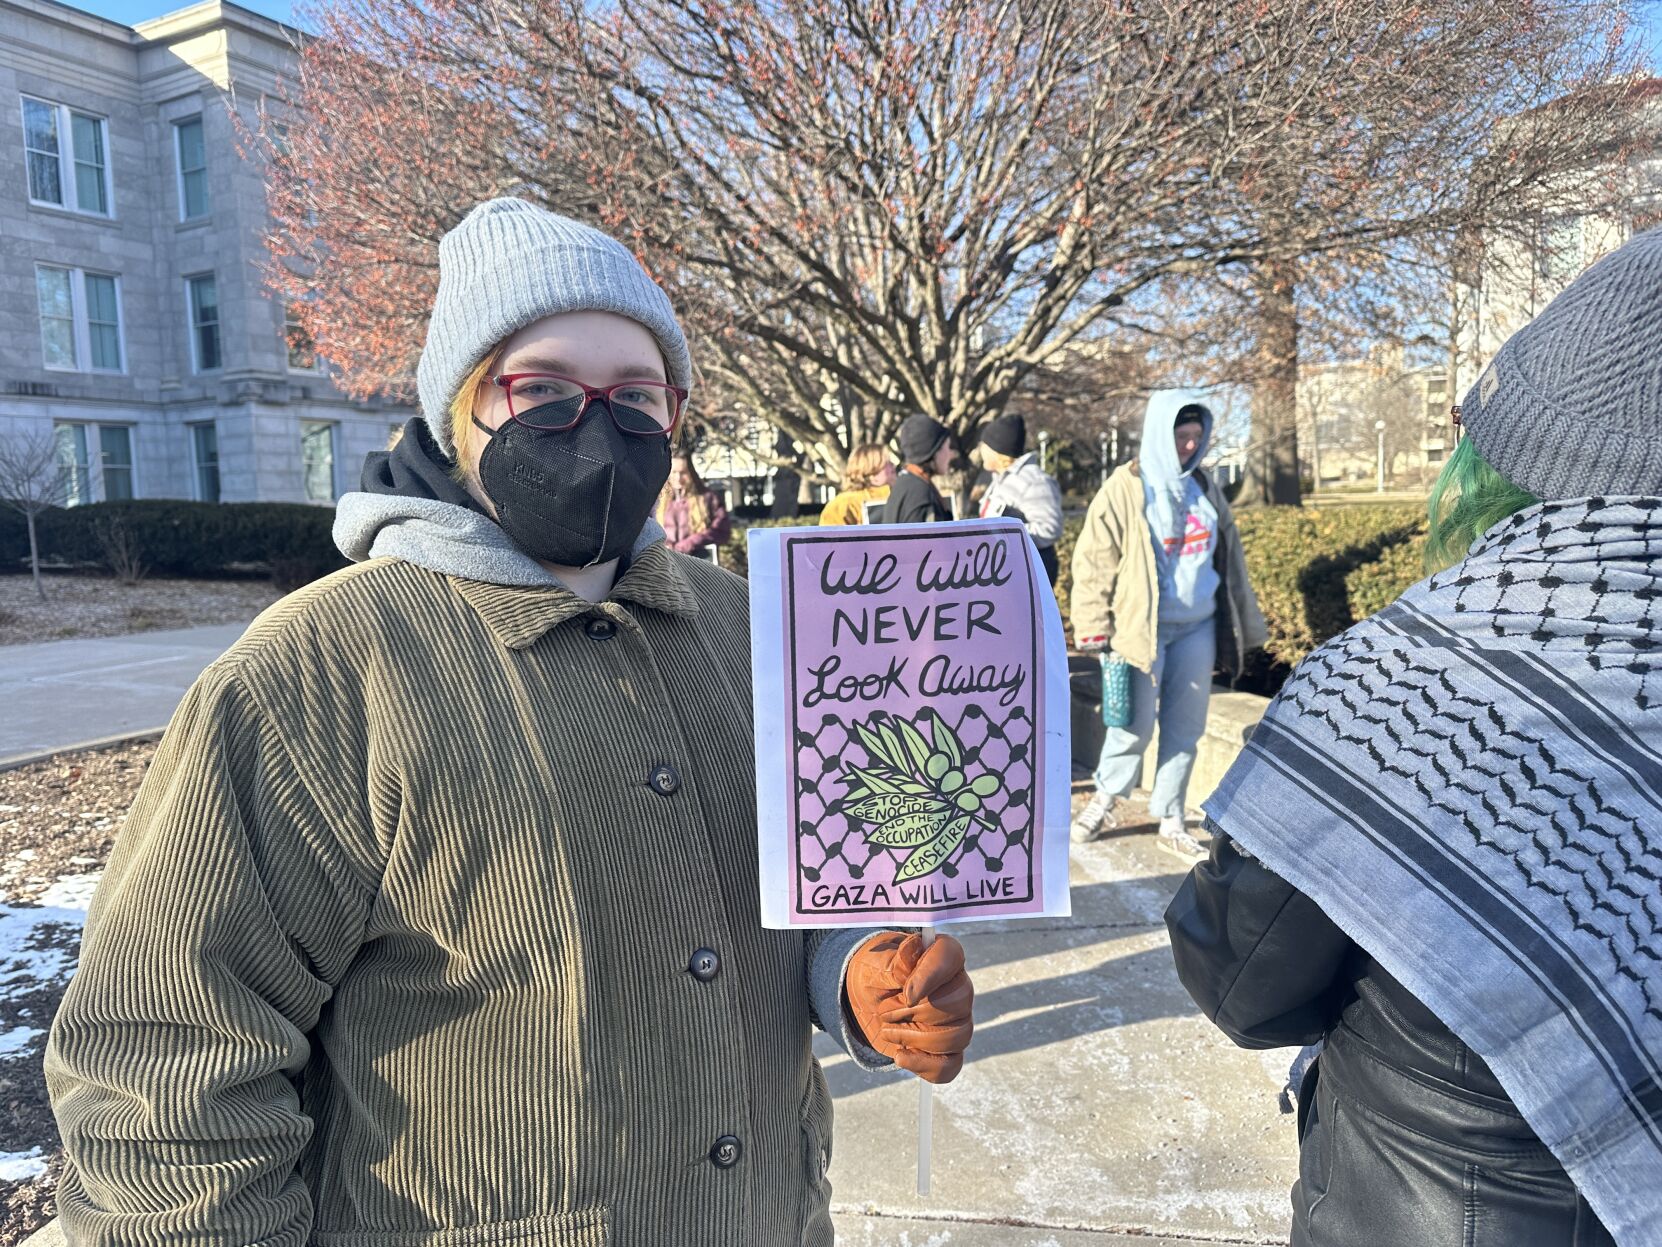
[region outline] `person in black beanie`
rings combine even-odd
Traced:
[[[901,423],[897,437],[899,452],[903,467],[892,488],[880,522],[892,524],[949,521],[954,517],[930,478],[949,472],[955,452],[951,433],[943,424],[923,413],[916,413]]]
[[[1059,567],[1054,547],[1062,532],[1062,500],[1058,482],[1041,468],[1036,454],[1027,453],[1025,419],[1017,413],[993,420],[981,431],[981,462],[994,477],[981,503],[980,513],[983,518],[1002,516],[1021,520],[1035,545],[1052,587],[1056,583]]]

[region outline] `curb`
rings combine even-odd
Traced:
[[[46,750],[0,758],[0,773],[51,759],[61,755],[104,749],[126,744],[157,740],[164,734],[165,727],[148,729],[118,734],[51,748]]]

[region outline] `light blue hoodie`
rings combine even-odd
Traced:
[[[1145,514],[1151,534],[1159,580],[1158,623],[1162,626],[1184,626],[1213,616],[1220,579],[1213,562],[1217,541],[1218,513],[1192,472],[1208,452],[1214,419],[1203,392],[1188,390],[1164,390],[1149,396],[1138,462],[1145,495]],[[1203,411],[1203,433],[1200,445],[1188,462],[1179,464],[1174,436],[1174,424],[1178,411],[1192,403]]]

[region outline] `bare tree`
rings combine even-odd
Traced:
[[[1286,122],[1254,136],[1219,188],[1228,210],[1259,223],[1263,252],[1222,300],[1240,334],[1235,372],[1254,386],[1254,447],[1242,501],[1298,501],[1296,395],[1301,336],[1334,307],[1365,312],[1361,332],[1389,339],[1397,309],[1386,293],[1409,245],[1426,234],[1468,241],[1535,223],[1543,212],[1590,212],[1607,194],[1603,179],[1589,173],[1627,140],[1641,87],[1629,75],[1637,60],[1627,0],[1476,0],[1457,6],[1429,6],[1408,0],[1345,4],[1309,1],[1276,7],[1277,23],[1261,34],[1282,50],[1264,60],[1305,87],[1292,93]]]
[[[836,480],[853,443],[886,440],[912,410],[937,416],[966,441],[1074,342],[1151,313],[1182,279],[1210,287],[1234,264],[1251,316],[1232,337],[1239,370],[1257,378],[1263,496],[1297,500],[1295,394],[1301,299],[1319,297],[1347,266],[1378,265],[1393,239],[1472,220],[1557,167],[1608,110],[1538,109],[1623,65],[1622,0],[1477,0],[1451,7],[1406,0],[1150,0],[1118,5],[1049,0],[620,0],[610,8],[560,0],[320,0],[281,138],[270,126],[273,281],[353,391],[408,387],[436,280],[435,242],[474,201],[515,192],[603,226],[630,244],[670,290],[695,340],[708,437],[718,442],[763,419],[784,435],[756,457],[820,480]]]
[[[35,434],[0,440],[0,503],[24,515],[29,539],[30,563],[35,587],[43,602],[46,596],[40,572],[37,521],[40,514],[52,507],[62,505],[68,492],[70,468],[60,456],[55,441],[50,435]]]
[[[354,389],[385,387],[409,376],[433,285],[433,242],[480,196],[511,190],[602,224],[637,248],[694,329],[712,438],[723,437],[731,413],[769,421],[809,454],[808,474],[834,480],[852,443],[886,439],[912,410],[937,416],[967,441],[1037,372],[1128,301],[1172,277],[1268,254],[1258,222],[1217,202],[1215,187],[1298,115],[1300,48],[1273,36],[1283,18],[1258,0],[1154,0],[1129,7],[1062,0],[741,0],[623,0],[602,20],[578,0],[339,0],[313,16],[324,37],[308,43],[284,141],[275,147],[273,277]],[[1349,72],[1336,52],[1324,74]]]

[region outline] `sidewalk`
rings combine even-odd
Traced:
[[[970,1062],[956,1082],[935,1092],[932,1196],[915,1195],[917,1083],[901,1077],[864,1075],[822,1037],[817,1044],[835,1100],[834,1206],[843,1247],[1108,1247],[1123,1244],[1285,1244],[1297,1155],[1293,1121],[1276,1110],[1276,1090],[1292,1052],[1254,1053],[1236,1049],[1198,1013],[1175,977],[1162,914],[1185,869],[1153,848],[1152,824],[1088,846],[1073,846],[1073,918],[1026,923],[956,925],[949,929],[963,941],[977,988],[977,1028]]]
[[[246,622],[210,627],[0,647],[0,704],[6,708],[0,719],[0,767],[68,747],[153,731],[166,725],[180,699],[199,673],[243,633]]]
[[[1277,1113],[1275,1094],[1292,1052],[1252,1053],[1235,1049],[1195,1009],[1175,977],[1162,912],[1185,872],[1182,864],[1157,852],[1147,822],[1072,852],[1072,918],[950,927],[964,943],[977,987],[977,1034],[961,1078],[935,1094],[933,1194],[915,1195],[917,1082],[900,1074],[865,1075],[823,1037],[815,1041],[836,1105],[833,1205],[840,1247],[1212,1247],[1284,1244],[1297,1157],[1292,1118]],[[244,624],[0,648],[0,765],[16,757],[162,727],[195,676],[242,633]]]

